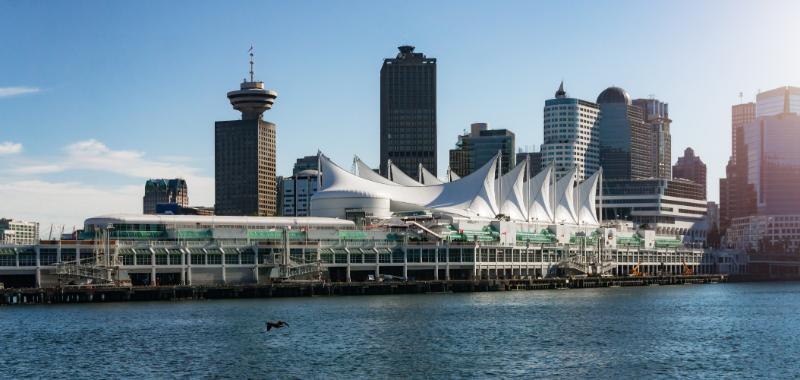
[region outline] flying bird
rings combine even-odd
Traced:
[[[266,321],[266,327],[267,331],[269,331],[273,328],[278,328],[287,327],[290,325],[286,322],[281,320],[279,320],[274,322],[270,321]]]

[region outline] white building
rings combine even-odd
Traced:
[[[306,169],[290,177],[283,179],[283,188],[282,211],[282,216],[310,216],[310,204],[311,196],[317,192],[319,180],[319,172],[311,169]]]
[[[29,245],[37,244],[39,239],[39,222],[28,222],[2,218],[4,219],[0,219],[0,243],[10,244]]]
[[[554,163],[556,179],[560,179],[572,169],[577,167],[577,180],[584,180],[599,170],[599,106],[595,103],[573,98],[569,98],[563,88],[563,81],[554,98],[546,101],[544,109],[544,142],[541,146],[542,160],[543,167],[550,162]]]

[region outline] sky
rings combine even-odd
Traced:
[[[570,96],[593,101],[602,90],[613,85],[626,89],[634,99],[652,97],[670,103],[673,163],[688,145],[707,163],[709,200],[718,200],[718,182],[730,154],[730,106],[741,101],[754,101],[756,92],[786,85],[800,85],[800,1],[572,1],[566,2],[500,1],[168,1],[0,1],[0,216],[41,222],[45,238],[51,225],[70,231],[88,217],[109,213],[140,213],[146,178],[186,177],[191,205],[214,205],[213,121],[239,119],[225,96],[248,74],[248,48],[255,46],[255,77],[279,94],[274,106],[263,118],[277,124],[278,175],[290,174],[295,158],[321,151],[348,169],[354,155],[377,167],[379,152],[379,72],[383,59],[396,56],[398,45],[409,44],[428,56],[437,58],[438,146],[439,168],[447,168],[447,152],[471,122],[488,122],[492,128],[508,128],[516,134],[518,148],[530,150],[542,143],[542,111],[545,100],[552,97],[562,79]]]

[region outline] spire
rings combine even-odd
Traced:
[[[555,94],[555,97],[558,98],[564,98],[566,97],[566,93],[563,86],[563,79],[560,84],[559,88]]]
[[[250,82],[254,82],[254,69],[253,71],[254,63],[254,52],[253,54],[254,49],[252,45],[251,46],[249,50],[250,62],[249,60],[250,68],[250,72],[249,70],[250,78]]]

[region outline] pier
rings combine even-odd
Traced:
[[[592,288],[720,283],[729,280],[725,275],[703,275],[677,276],[608,277],[586,277],[527,279],[462,280],[409,281],[327,282],[298,281],[261,284],[202,286],[73,286],[53,288],[0,289],[0,305],[90,303],[140,301],[171,301],[250,298],[376,295],[448,293]]]

